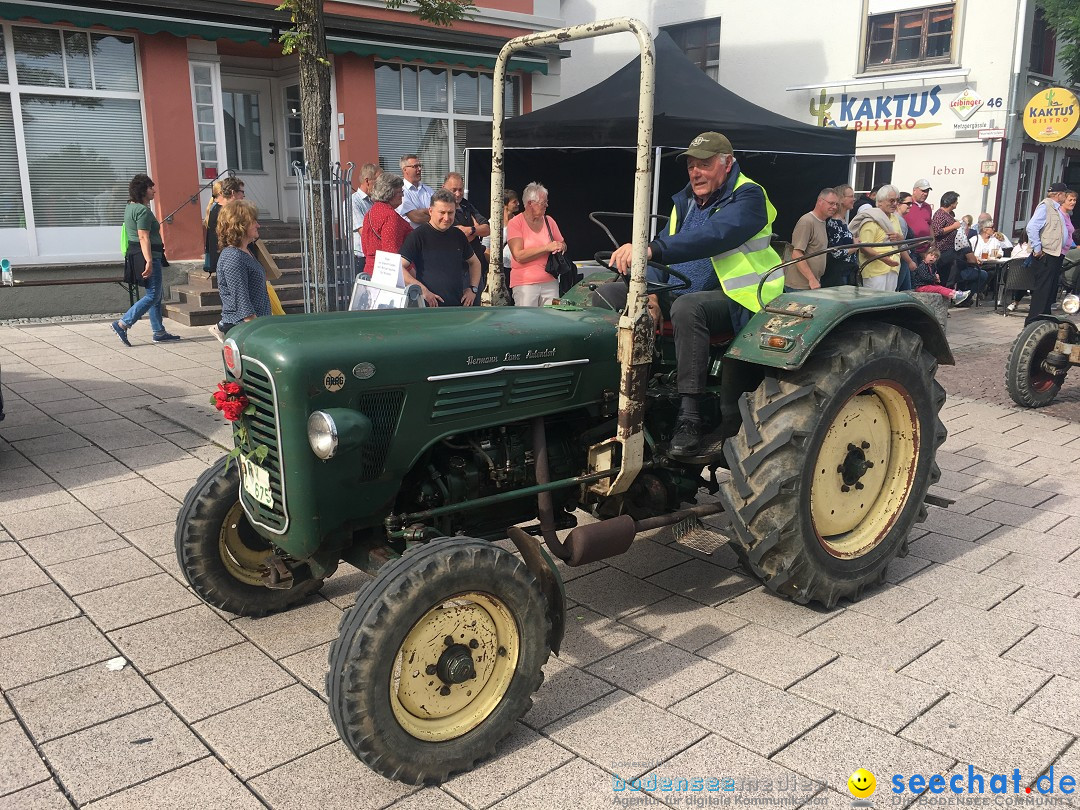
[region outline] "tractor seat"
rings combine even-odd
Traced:
[[[726,331],[710,335],[709,346],[722,346],[731,343],[735,337],[735,333],[731,331]],[[658,333],[662,337],[673,337],[674,332],[672,324],[670,320],[664,320]]]

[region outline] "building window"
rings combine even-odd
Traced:
[[[286,163],[291,167],[294,162],[304,166],[303,135],[299,84],[285,86],[285,119],[286,141]]]
[[[219,81],[218,65],[214,64],[193,62],[190,66],[191,72],[193,107],[196,131],[196,146],[200,177],[205,180],[213,179],[219,175],[223,168],[219,164],[218,125],[214,102]]]
[[[719,81],[720,19],[716,18],[693,23],[662,27],[661,30],[666,31],[689,59],[714,80]]]
[[[870,158],[866,160],[857,159],[854,186],[857,192],[869,191],[882,185],[890,183],[892,178],[893,159]]]
[[[951,57],[954,7],[950,4],[920,9],[873,15],[868,18],[867,33],[867,45],[865,65],[867,69],[886,66],[906,66],[948,62]]]
[[[225,125],[224,129],[228,167],[241,171],[263,172],[263,160],[259,98],[258,93],[237,91],[222,92],[223,109]]]
[[[10,48],[15,73],[0,72],[0,164],[5,177],[0,183],[0,227],[48,228],[102,226],[117,227],[122,220],[130,178],[146,169],[146,153],[134,37],[55,28],[4,26],[5,49]],[[28,179],[29,199],[24,200],[14,187],[21,176]],[[25,165],[13,147],[20,141],[25,145]]]
[[[376,63],[376,100],[380,166],[385,170],[399,172],[399,158],[404,154],[417,154],[424,165],[424,177],[429,185],[437,185],[448,170],[463,171],[467,121],[490,121],[493,101],[493,80],[490,73],[416,66],[397,63]],[[520,113],[520,78],[513,75],[505,85],[504,108],[507,118]]]
[[[1036,6],[1033,18],[1031,36],[1031,47],[1029,57],[1029,69],[1033,72],[1048,76],[1053,76],[1054,68],[1056,45],[1056,38],[1054,30],[1047,22],[1043,10]]]

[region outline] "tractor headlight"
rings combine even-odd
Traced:
[[[1067,294],[1062,301],[1062,310],[1066,313],[1070,315],[1076,314],[1080,309],[1080,297],[1076,294]]]
[[[333,408],[312,412],[307,421],[307,432],[309,444],[315,455],[322,460],[327,460],[339,454],[360,448],[368,442],[372,435],[373,427],[369,418],[356,410],[345,408]]]
[[[315,455],[321,459],[326,460],[333,457],[337,450],[339,439],[338,428],[331,415],[323,411],[315,411],[308,417],[307,428],[308,441]]]

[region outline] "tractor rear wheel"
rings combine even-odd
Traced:
[[[934,454],[947,435],[938,415],[945,399],[944,389],[934,380],[937,364],[914,332],[888,324],[863,324],[837,328],[799,369],[769,377],[740,401],[742,423],[739,433],[724,447],[732,478],[721,486],[736,535],[734,545],[745,565],[773,591],[803,604],[814,600],[832,608],[840,598],[857,599],[867,585],[882,581],[890,560],[907,553],[907,536],[913,524],[926,518],[926,490],[941,477]]]
[[[1007,390],[1014,402],[1024,407],[1036,408],[1048,405],[1055,399],[1065,377],[1065,370],[1055,376],[1041,367],[1048,354],[1053,351],[1057,340],[1058,325],[1055,321],[1040,320],[1027,325],[1017,337],[1011,349],[1007,364],[1006,375]]]
[[[342,740],[358,758],[383,776],[411,784],[437,784],[489,756],[531,706],[531,696],[543,681],[542,665],[547,661],[550,626],[544,594],[536,577],[519,558],[488,542],[467,538],[447,538],[431,542],[385,566],[343,617],[339,636],[330,649],[327,685],[330,712]]]

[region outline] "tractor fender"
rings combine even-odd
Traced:
[[[537,577],[547,601],[547,612],[551,626],[551,635],[547,645],[558,656],[565,629],[565,587],[561,576],[554,562],[537,538],[516,527],[511,527],[508,531],[508,539],[514,543],[527,567]]]
[[[933,308],[914,294],[903,292],[886,292],[848,286],[782,294],[772,301],[767,309],[757,312],[728,347],[725,357],[750,364],[785,370],[799,369],[821,341],[842,323],[888,323],[903,327],[919,335],[926,350],[945,366],[955,364],[942,324]]]

